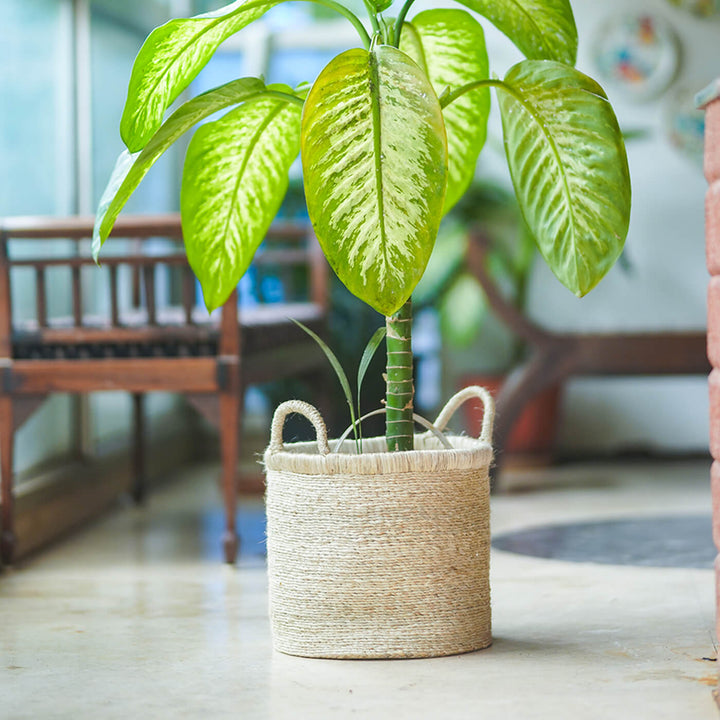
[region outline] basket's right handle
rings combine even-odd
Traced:
[[[313,424],[316,432],[318,448],[320,455],[328,455],[330,451],[327,435],[327,429],[321,414],[316,408],[308,403],[297,400],[290,400],[279,405],[274,413],[271,428],[271,436],[269,450],[272,454],[283,450],[283,429],[287,416],[293,413],[302,415]]]
[[[491,444],[493,428],[495,408],[492,396],[488,390],[479,386],[468,386],[451,397],[438,416],[434,424],[439,430],[443,431],[448,422],[459,406],[468,400],[474,398],[482,401],[484,409],[481,433],[479,439]]]

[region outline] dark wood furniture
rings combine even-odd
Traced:
[[[544,389],[574,376],[686,375],[695,374],[707,375],[711,371],[706,352],[706,331],[627,333],[563,333],[550,331],[531,321],[504,296],[486,269],[485,258],[488,243],[480,232],[474,232],[469,246],[467,260],[469,268],[483,287],[493,312],[527,346],[527,359],[510,374],[497,398],[494,443],[496,455],[494,485],[498,489],[505,446],[515,423],[529,401]]]
[[[291,376],[309,378],[321,391],[326,382],[326,360],[313,341],[288,319],[293,316],[322,335],[327,311],[327,266],[308,224],[273,225],[253,264],[257,273],[272,267],[273,279],[283,278],[287,289],[294,278],[300,286],[297,298],[287,293],[282,301],[238,309],[237,289],[213,318],[196,302],[197,286],[180,242],[182,235],[179,215],[125,217],[118,219],[112,236],[129,239],[137,252],[114,254],[112,237],[101,257],[105,272],[95,268],[87,244],[69,241],[86,241],[92,236],[93,218],[10,218],[0,221],[0,460],[2,541],[0,546],[4,563],[12,562],[16,541],[13,525],[13,433],[49,394],[118,390],[132,393],[134,401],[134,497],[139,502],[143,495],[143,394],[152,391],[182,392],[202,414],[219,426],[226,528],[222,541],[227,562],[234,562],[237,553],[236,506],[238,447],[244,389],[249,385]],[[48,306],[49,288],[48,272],[60,267],[69,274],[70,314],[61,317]],[[31,284],[34,277],[34,318],[21,322],[11,306],[11,296],[18,283]],[[96,299],[82,296],[87,274],[106,272],[105,315],[98,312]],[[50,241],[60,249],[72,248],[65,254],[26,252],[36,240]],[[170,251],[158,255],[145,251],[149,239],[166,238]],[[163,272],[170,280],[163,284],[174,289],[175,301],[161,294],[157,280]]]

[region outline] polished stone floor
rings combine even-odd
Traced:
[[[718,714],[710,692],[716,681],[713,572],[706,568],[637,566],[544,558],[493,549],[492,572],[494,646],[484,651],[450,658],[404,661],[332,661],[295,658],[273,653],[269,634],[260,500],[245,500],[241,510],[245,551],[236,569],[220,563],[219,536],[222,523],[214,467],[189,469],[179,480],[154,493],[146,509],[123,507],[0,577],[0,717],[4,720],[59,718],[197,718],[378,719],[472,718],[513,720],[710,719]],[[498,537],[550,526],[670,518],[706,518],[710,508],[707,462],[577,465],[513,476],[514,493],[493,498],[493,528]],[[591,542],[602,544],[602,533]]]

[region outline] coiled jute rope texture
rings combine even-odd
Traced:
[[[418,434],[414,452],[386,453],[384,438],[363,439],[363,454],[356,455],[354,443],[346,440],[338,452],[330,452],[325,424],[319,412],[309,404],[292,400],[279,406],[273,418],[270,444],[264,456],[267,482],[267,538],[270,608],[274,647],[279,651],[299,656],[334,658],[403,658],[440,656],[480,649],[491,644],[489,572],[489,468],[492,458],[493,399],[485,389],[472,386],[453,396],[434,423],[441,431],[457,408],[468,399],[480,399],[485,406],[481,437],[448,436],[453,449],[445,449],[432,433]],[[311,421],[318,437],[315,443],[282,444],[282,429],[289,413],[300,413]]]

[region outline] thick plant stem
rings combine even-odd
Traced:
[[[405,451],[413,449],[413,398],[414,394],[413,375],[413,360],[411,344],[412,312],[411,300],[409,300],[393,315],[386,318],[387,335],[386,416],[386,437],[388,451]]]

